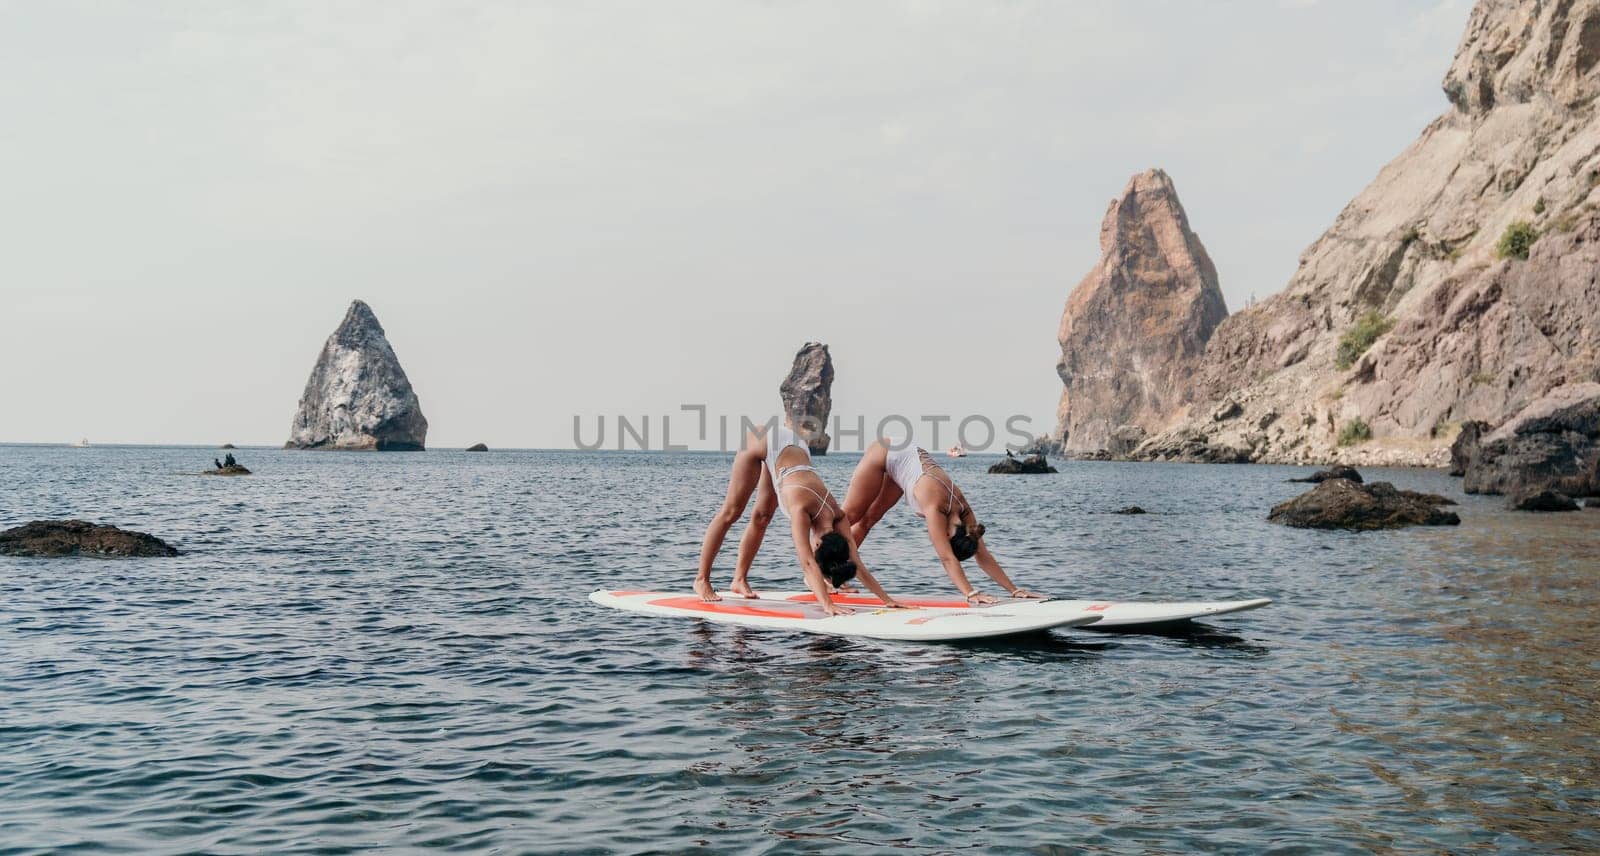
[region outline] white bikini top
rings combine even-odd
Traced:
[[[771,477],[779,508],[785,517],[790,517],[783,491],[784,482],[790,475],[800,472],[816,472],[815,467],[810,464],[811,459],[808,446],[802,441],[794,431],[784,426],[776,426],[767,432],[767,452],[765,463]],[[792,445],[805,453],[807,463],[777,469],[777,461],[782,451]],[[818,493],[808,485],[800,484],[798,486],[813,494],[826,505],[827,497]],[[820,506],[817,512],[811,515],[813,521],[820,510]]]

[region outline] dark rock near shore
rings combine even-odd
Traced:
[[[1157,435],[1142,443],[1129,457],[1136,460],[1167,462],[1202,463],[1250,463],[1251,451],[1213,442],[1212,438],[1201,431],[1193,429],[1185,429]]]
[[[1572,496],[1600,495],[1600,383],[1587,382],[1562,386],[1522,410],[1514,418],[1482,438],[1464,469],[1463,489],[1470,493],[1520,495],[1549,490]]]
[[[1062,450],[1059,444],[1049,436],[1039,435],[1029,444],[1014,451],[1018,454],[1025,456],[1041,455],[1045,456],[1062,454]]]
[[[1549,490],[1541,490],[1516,495],[1507,502],[1507,508],[1514,510],[1537,512],[1554,512],[1577,511],[1580,507],[1576,501],[1562,493]]]
[[[1135,505],[1131,505],[1118,510],[1113,513],[1121,515],[1143,515],[1149,513],[1142,508]]]
[[[813,455],[825,455],[831,443],[826,427],[831,411],[831,385],[834,379],[834,370],[828,345],[809,341],[797,352],[790,372],[780,386],[780,394],[788,424],[805,441]]]
[[[1585,502],[1585,507],[1591,509],[1600,509],[1600,496],[1590,498]]]
[[[1319,471],[1308,477],[1289,479],[1290,482],[1319,484],[1330,479],[1344,479],[1359,484],[1363,483],[1364,479],[1357,470],[1351,467],[1342,465],[1335,465],[1325,470]]]
[[[236,464],[203,471],[201,475],[218,476],[239,476],[252,474],[252,471],[241,465]]]
[[[236,449],[236,445],[229,443],[224,443],[218,448],[224,450],[231,450]]]
[[[1390,483],[1357,484],[1345,479],[1330,479],[1319,484],[1309,492],[1273,507],[1268,517],[1269,521],[1297,528],[1368,530],[1399,528],[1412,525],[1457,525],[1461,521],[1455,513],[1441,510],[1438,505],[1451,502],[1443,497],[1395,489]]]
[[[285,447],[292,449],[423,451],[428,426],[416,395],[373,311],[358,299],[351,304],[344,319],[325,344],[307,382]]]
[[[60,557],[82,555],[126,557],[166,557],[179,555],[177,550],[158,538],[147,534],[123,530],[109,525],[98,525],[79,520],[35,521],[0,532],[0,555],[34,557]]]
[[[1017,458],[1009,455],[1004,459],[988,468],[989,474],[1045,474],[1058,472],[1053,466],[1049,465],[1044,455],[1029,455],[1022,458]]]
[[[1449,475],[1463,477],[1472,459],[1476,454],[1483,436],[1491,431],[1487,423],[1476,420],[1464,422],[1450,448],[1450,466]]]
[[[488,447],[482,443],[477,443],[467,448],[465,451],[472,452],[485,452],[489,451]]]

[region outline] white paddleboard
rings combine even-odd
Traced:
[[[749,599],[726,595],[718,602],[705,602],[692,594],[628,591],[595,591],[589,599],[596,604],[627,611],[660,616],[697,619],[726,624],[888,640],[915,641],[951,641],[998,637],[1062,627],[1084,626],[1102,620],[1099,613],[1029,610],[1025,614],[994,608],[883,609],[875,598],[868,606],[853,606],[852,614],[840,616],[825,615],[809,592],[803,594],[810,601],[787,598]]]
[[[1098,600],[1004,599],[993,605],[975,606],[957,598],[904,598],[896,596],[897,601],[907,606],[937,610],[947,609],[966,610],[1000,609],[1017,616],[1099,614],[1102,618],[1092,629],[1122,628],[1173,623],[1251,610],[1269,605],[1272,601],[1266,598],[1229,601],[1145,602]],[[816,597],[809,592],[762,592],[763,601],[814,603]],[[881,605],[881,601],[869,595],[834,595],[835,602],[854,606],[873,607]]]

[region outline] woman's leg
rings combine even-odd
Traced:
[[[751,495],[758,485],[765,455],[764,442],[753,434],[747,437],[746,446],[736,454],[732,467],[727,493],[723,503],[710,521],[704,539],[694,589],[702,600],[711,601],[719,600],[710,580],[712,566],[729,529],[742,515]]]
[[[844,509],[850,524],[853,542],[860,546],[872,529],[903,495],[903,491],[887,474],[888,440],[880,439],[868,448],[857,468],[850,484]]]
[[[736,565],[730,590],[741,597],[756,598],[760,596],[748,585],[747,576],[754,559],[762,544],[765,533],[777,509],[778,499],[772,484],[771,475],[767,467],[761,466],[754,510],[741,538]]]

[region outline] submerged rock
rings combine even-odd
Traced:
[[[1571,496],[1600,495],[1600,382],[1563,385],[1517,414],[1514,418],[1482,438],[1465,469],[1463,487],[1469,493],[1521,495],[1551,490]]]
[[[1117,510],[1113,513],[1121,515],[1143,515],[1149,513],[1142,508],[1135,505],[1131,505]]]
[[[38,557],[60,557],[82,555],[117,557],[166,557],[179,555],[178,551],[160,539],[147,534],[119,529],[114,526],[93,524],[80,520],[35,521],[0,532],[0,555]]]
[[[1181,410],[1210,334],[1228,314],[1215,268],[1198,236],[1192,231],[1171,179],[1157,168],[1133,176],[1119,197],[1111,202],[1100,229],[1101,259],[1069,295],[1058,329],[1060,355],[1056,370],[1063,384],[1056,433],[1065,451],[1075,454],[1111,449],[1114,431],[1129,425],[1146,432],[1164,429]]]
[[[1507,507],[1514,510],[1538,512],[1554,512],[1577,511],[1580,507],[1576,501],[1562,493],[1550,490],[1539,490],[1519,494],[1511,498],[1507,503]]]
[[[1287,480],[1291,482],[1319,484],[1330,479],[1344,479],[1358,484],[1363,483],[1364,479],[1357,470],[1351,467],[1340,465],[1335,465],[1325,470],[1319,471],[1306,478],[1294,478]]]
[[[826,427],[831,411],[831,385],[835,376],[828,345],[820,343],[808,342],[797,352],[791,371],[780,386],[780,394],[788,424],[806,441],[812,454],[825,455],[831,443]]]
[[[1357,484],[1345,479],[1329,479],[1306,493],[1273,507],[1268,517],[1268,521],[1298,528],[1369,530],[1397,528],[1413,525],[1457,525],[1460,521],[1455,513],[1438,509],[1439,505],[1452,503],[1443,497],[1395,489],[1390,483]]]
[[[487,452],[489,449],[484,443],[477,443],[467,448],[465,451],[472,452]]]
[[[249,475],[253,472],[242,465],[234,464],[204,471],[200,474],[212,476],[234,476]]]
[[[327,340],[307,382],[285,447],[293,449],[423,451],[428,426],[416,395],[372,310],[362,300],[354,300],[340,325]]]
[[[1042,454],[1029,455],[1020,459],[1008,454],[1004,459],[988,468],[988,473],[993,474],[1046,474],[1058,472]]]

